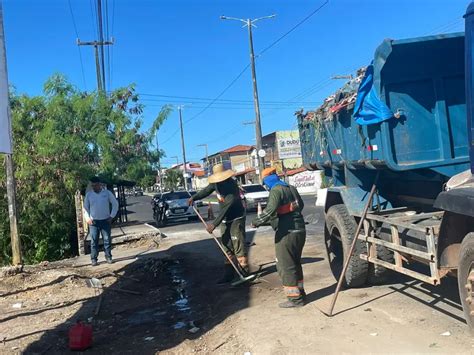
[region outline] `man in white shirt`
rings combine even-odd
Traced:
[[[99,177],[92,177],[90,180],[92,186],[92,190],[86,193],[84,204],[84,212],[86,220],[88,224],[91,237],[91,258],[92,266],[98,265],[97,259],[99,250],[98,251],[99,232],[102,236],[104,244],[104,250],[106,261],[110,264],[112,263],[111,244],[111,224],[112,220],[117,214],[119,205],[113,193],[106,189],[103,189]]]

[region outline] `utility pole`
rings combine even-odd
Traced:
[[[277,15],[272,15],[254,19],[244,19],[222,16],[221,15],[221,19],[226,20],[235,20],[244,23],[248,30],[251,69],[253,86],[254,105],[255,111],[255,122],[256,142],[258,165],[259,177],[260,183],[262,180],[262,174],[264,167],[264,157],[260,157],[258,153],[262,148],[262,134],[260,116],[260,112],[258,92],[257,83],[255,63],[255,58],[253,45],[252,28],[256,22],[265,19],[270,19],[275,17]]]
[[[186,161],[186,154],[185,150],[184,133],[183,129],[182,110],[182,106],[178,106],[179,116],[180,125],[181,137],[182,150],[183,160],[183,170],[184,168],[183,174],[184,178],[185,190],[188,190],[187,172]]]
[[[83,42],[77,39],[77,46],[94,46],[95,60],[96,68],[97,84],[98,92],[102,92],[102,93],[106,91],[105,84],[105,70],[101,69],[101,66],[99,56],[99,45],[103,52],[103,45],[112,45],[114,44],[113,40],[109,41],[93,41]],[[103,57],[102,60],[103,62]]]
[[[157,129],[155,139],[156,137],[156,146],[158,157],[158,164],[157,168],[158,172],[158,176],[160,184],[159,185],[160,193],[163,193],[162,183],[163,183],[162,179],[161,168],[161,163],[159,146],[158,135],[158,131]]]
[[[12,147],[10,149],[5,156],[8,207],[10,227],[10,231],[12,254],[12,264],[15,266],[22,264],[21,243],[18,231],[16,197],[16,185],[14,173],[14,166],[12,154]],[[9,99],[9,91],[7,70],[6,55],[5,41],[3,19],[3,11],[2,4],[0,1],[0,86],[0,115],[6,115],[2,119],[9,123],[7,128],[10,142],[12,146],[11,118]]]
[[[102,0],[97,0],[98,25],[99,33],[99,40],[102,44],[104,42],[103,34],[102,13]],[[101,44],[100,49],[101,63],[102,83],[102,87],[104,92],[106,92],[105,70],[104,48]]]
[[[200,144],[196,146],[201,147],[205,147],[206,164],[206,168],[210,167],[209,166],[208,155],[208,144]]]
[[[103,32],[102,5],[102,0],[97,0],[98,30],[99,40],[84,42],[80,41],[80,39],[77,39],[77,46],[94,46],[94,50],[96,69],[97,83],[98,93],[105,93],[106,91],[105,63],[104,48],[105,45],[113,45],[114,43],[113,37],[109,41],[104,41]]]

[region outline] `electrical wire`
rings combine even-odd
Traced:
[[[297,28],[321,10],[325,6],[329,3],[329,0],[326,0],[323,4],[313,11],[284,34],[277,39],[268,46],[258,53],[257,57],[259,57],[269,50],[277,44]],[[189,123],[201,115],[207,110],[231,88],[235,83],[246,71],[250,66],[250,64],[247,64],[244,69],[240,72],[220,94],[198,113],[189,119],[184,122]],[[168,139],[163,142],[164,144],[172,139],[179,131],[178,128]]]
[[[87,87],[85,75],[84,67],[81,49],[80,46],[77,46],[78,50],[81,68],[82,77],[84,85],[85,91],[87,91]],[[68,0],[68,3],[71,16],[77,40],[78,38],[79,40],[79,36],[74,14],[71,2],[71,0]]]
[[[308,20],[317,13],[329,3],[329,0],[326,0],[325,2],[295,25],[289,30],[268,46],[258,53],[256,57],[258,57],[262,55],[273,47],[277,44],[283,39],[291,33]]]
[[[107,80],[108,84],[107,85],[110,91],[111,89],[111,83],[110,78],[111,74],[110,63],[110,45],[106,45],[106,53],[107,61],[106,59],[107,73]],[[105,0],[105,24],[106,40],[110,40],[109,33],[109,15],[108,0]]]
[[[94,0],[90,0],[91,15],[93,24],[94,29],[95,27],[96,34],[96,38],[99,38],[98,26],[97,17],[97,10],[94,4],[93,3]]]
[[[215,100],[217,104],[221,103],[222,104],[249,104],[253,105],[255,101],[251,100],[225,99],[220,99],[216,100],[211,98],[195,97],[184,96],[180,96],[164,95],[156,94],[138,93],[138,95],[143,96],[149,96],[153,98],[141,98],[142,100],[149,101],[160,101],[164,102],[175,101],[184,102],[181,100],[190,100],[187,102],[205,101],[197,103],[206,103],[206,101],[211,101]],[[285,104],[287,101],[269,100],[267,101],[260,101],[261,104]],[[302,102],[300,103],[308,104],[315,103],[313,102]],[[162,98],[164,99],[155,99],[155,97]]]
[[[225,87],[225,89],[221,91],[219,95],[213,100],[201,111],[189,119],[184,122],[188,123],[192,121],[198,117],[203,113],[210,107],[221,97],[232,87],[235,83],[245,72],[250,66],[250,64],[247,64],[243,70]]]

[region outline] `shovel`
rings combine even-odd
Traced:
[[[258,275],[253,274],[246,276],[244,276],[241,270],[237,267],[224,249],[222,245],[215,235],[212,232],[211,235],[231,265],[233,267],[239,278],[240,279],[231,283],[232,286],[236,286],[244,283],[253,281],[257,276]],[[195,206],[193,204],[193,208],[196,214],[201,221],[204,225],[207,228],[207,224]]]

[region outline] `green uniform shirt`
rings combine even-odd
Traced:
[[[193,201],[200,200],[207,197],[214,192],[217,192],[225,201],[219,201],[219,205],[220,209],[218,214],[212,224],[216,227],[224,221],[229,222],[237,218],[241,218],[246,214],[240,196],[238,185],[233,179],[229,179],[224,182],[216,184],[211,184],[199,191],[192,197]]]
[[[301,212],[302,212],[304,205],[303,200],[294,186],[290,186],[276,185],[271,189],[267,205],[262,214],[258,217],[256,217],[252,223],[257,227],[270,221],[272,228],[280,233],[278,234],[286,234],[290,231],[300,230],[301,231],[305,231],[305,223]],[[299,206],[298,210],[282,215],[277,215],[277,211],[278,207],[288,204],[294,201],[296,197]]]

